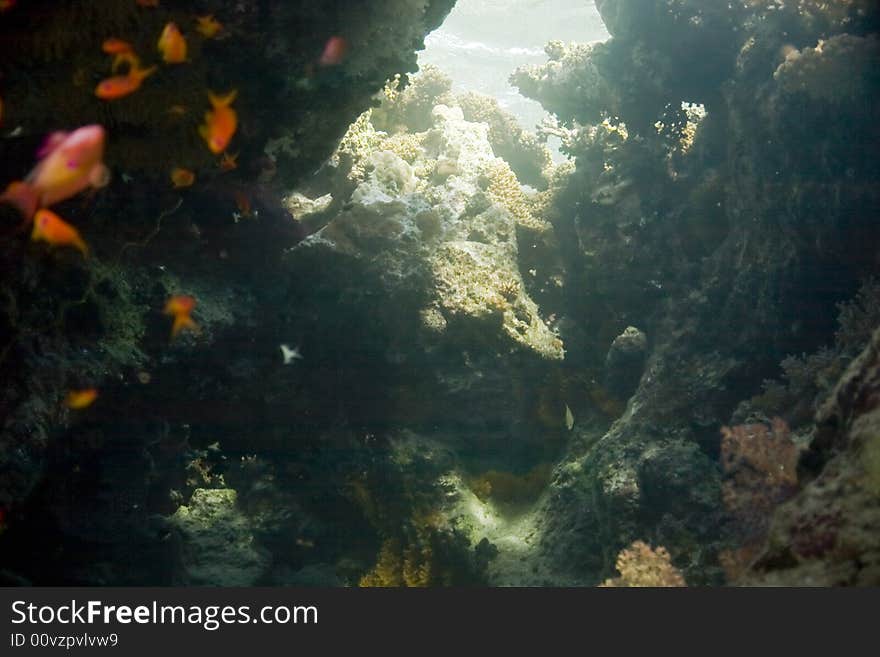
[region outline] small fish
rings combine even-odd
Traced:
[[[134,68],[124,75],[119,75],[108,78],[100,82],[95,89],[95,95],[104,100],[113,100],[130,94],[139,89],[143,80],[147,77],[151,75],[158,69],[155,65],[146,69]]]
[[[233,90],[224,96],[218,96],[209,91],[209,100],[213,109],[205,114],[205,124],[199,127],[199,132],[212,152],[216,155],[225,150],[237,129],[237,113],[230,106],[237,96],[237,90]]]
[[[97,389],[93,388],[87,388],[89,389],[73,390],[69,391],[65,398],[65,406],[71,409],[76,410],[84,409],[92,404],[96,399],[98,395]]]
[[[0,0],[0,13],[7,11],[13,8],[16,4],[16,0]]]
[[[168,113],[174,115],[181,116],[187,114],[187,109],[184,105],[175,104],[168,109]]]
[[[141,68],[139,57],[132,51],[126,51],[115,54],[111,68],[111,73],[115,73],[124,65],[128,65],[128,72],[132,72]]]
[[[162,53],[163,59],[166,63],[181,63],[186,61],[187,49],[186,40],[174,22],[168,22],[165,27],[158,42],[158,49]]]
[[[321,56],[318,61],[319,66],[326,67],[339,65],[343,61],[348,50],[348,42],[343,37],[337,36],[332,36],[327,40]]]
[[[136,4],[143,7],[159,7],[159,0],[136,0]]]
[[[50,210],[41,208],[34,216],[34,223],[31,237],[32,241],[44,241],[53,246],[71,246],[78,249],[84,256],[88,256],[88,248],[76,229]]]
[[[40,160],[24,180],[11,183],[0,199],[17,207],[28,221],[37,207],[47,207],[71,197],[90,187],[99,188],[108,185],[110,178],[109,169],[102,163],[106,133],[100,125],[83,126],[71,133],[56,132],[50,135],[38,153]]]
[[[171,334],[172,339],[183,330],[186,329],[197,331],[198,327],[190,316],[195,306],[196,301],[192,296],[182,295],[175,295],[170,298],[166,304],[163,313],[174,317]]]
[[[565,425],[568,431],[571,431],[574,425],[574,417],[572,411],[566,403],[565,408]]]
[[[222,157],[219,163],[219,168],[223,171],[229,171],[233,170],[237,168],[237,160],[238,154],[231,155],[227,152],[224,152]]]
[[[281,344],[280,347],[283,358],[283,364],[286,365],[290,364],[296,360],[304,359],[300,352],[299,347],[291,348],[286,344]]]
[[[190,170],[184,168],[176,167],[171,171],[171,178],[174,188],[182,188],[191,186],[195,180],[195,174]]]
[[[219,22],[211,15],[210,15],[196,17],[197,25],[196,30],[206,38],[213,38],[223,29],[223,25]]]
[[[105,40],[102,45],[103,52],[115,55],[133,52],[133,47],[129,42],[113,37],[112,37]]]

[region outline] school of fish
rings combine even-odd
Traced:
[[[43,242],[53,249],[66,247],[77,251],[84,257],[88,257],[89,249],[79,230],[50,208],[79,194],[105,187],[110,181],[110,171],[103,161],[107,137],[104,127],[93,123],[68,132],[56,132],[49,135],[37,153],[37,163],[24,179],[10,182],[0,197],[0,201],[14,208],[23,218],[22,228],[31,225],[30,238],[32,242]],[[110,36],[101,45],[102,51],[112,57],[109,76],[100,81],[94,89],[94,96],[110,103],[129,96],[140,90],[147,79],[159,72],[160,64],[144,65],[130,41]],[[227,149],[238,129],[238,114],[232,106],[238,95],[236,88],[221,95],[207,89],[209,108],[197,132],[213,155],[221,155],[218,166],[222,173],[237,169],[237,153],[231,154]],[[162,312],[172,318],[170,335],[173,340],[183,331],[199,332],[198,326],[191,316],[198,302],[192,295],[176,294],[167,300]],[[188,63],[188,44],[185,36],[176,23],[168,22],[157,40],[157,49],[164,64],[175,65]],[[338,66],[348,54],[348,42],[341,36],[332,36],[327,41],[321,54],[315,61],[319,67]],[[69,410],[80,411],[92,405],[100,394],[96,388],[70,389],[62,402]],[[222,23],[212,15],[195,16],[195,31],[207,40],[228,36]],[[179,165],[170,172],[173,189],[187,188],[195,183],[196,173]],[[235,219],[253,216],[249,197],[237,190]],[[185,106],[175,104],[169,108],[169,114],[183,116],[189,112]],[[136,0],[137,5],[146,8],[158,8],[160,0]],[[0,14],[16,6],[15,0],[0,0]],[[0,125],[3,121],[4,101],[0,97]]]

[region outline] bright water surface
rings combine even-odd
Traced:
[[[588,42],[607,39],[608,35],[592,0],[459,0],[442,26],[426,38],[426,50],[420,53],[419,64],[434,64],[451,76],[457,91],[471,90],[494,96],[504,108],[516,116],[524,128],[533,129],[546,114],[538,103],[522,97],[508,82],[508,77],[518,66],[547,62],[543,47],[549,40]]]

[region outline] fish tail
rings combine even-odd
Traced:
[[[124,64],[128,64],[130,71],[136,71],[141,70],[140,67],[141,62],[138,56],[134,53],[129,51],[120,53],[115,56],[112,64],[111,71],[112,73],[116,73],[119,68]]]
[[[134,77],[139,81],[141,81],[147,77],[153,74],[159,68],[155,65],[145,69],[137,68],[133,69],[130,74]]]
[[[75,237],[72,241],[72,245],[76,248],[81,252],[83,256],[87,258],[89,255],[89,250],[87,245],[84,240],[80,237]]]
[[[14,207],[20,212],[24,219],[24,223],[15,231],[17,232],[27,225],[36,211],[39,204],[39,194],[31,185],[26,182],[17,181],[10,184],[2,195],[0,195],[0,203],[5,203]]]
[[[224,96],[219,96],[210,91],[209,92],[209,99],[213,107],[224,107],[229,105],[234,101],[237,96],[237,89],[233,89]]]
[[[185,329],[198,332],[198,326],[192,319],[192,318],[186,315],[181,314],[176,316],[173,323],[171,332],[172,338],[177,336],[182,331]]]

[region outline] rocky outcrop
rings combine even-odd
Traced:
[[[877,85],[864,62],[878,63],[874,45],[877,11],[860,2],[837,6],[807,2],[778,11],[769,3],[707,7],[704,3],[607,0],[597,5],[613,38],[590,46],[550,44],[550,63],[516,72],[513,82],[558,114],[567,151],[577,158],[577,170],[557,194],[548,214],[563,246],[565,262],[569,312],[586,327],[582,351],[566,354],[598,369],[613,339],[630,323],[652,336],[644,372],[625,412],[606,434],[592,437],[560,469],[551,490],[544,544],[560,564],[577,562],[582,569],[608,574],[617,550],[638,539],[667,546],[689,583],[721,581],[713,553],[721,544],[724,512],[718,490],[718,432],[740,399],[754,394],[787,354],[813,351],[833,340],[835,303],[854,295],[861,279],[877,271],[876,256],[866,245],[879,237],[869,209],[876,207],[878,170],[862,144],[877,140],[877,117],[868,100]],[[821,82],[842,61],[847,70],[833,85]]]
[[[749,585],[794,586],[877,586],[880,581],[880,436],[880,329],[866,348],[851,364],[817,414],[815,430],[810,446],[801,459],[800,477],[804,485],[800,493],[777,510],[771,524],[766,547],[742,582]]]

